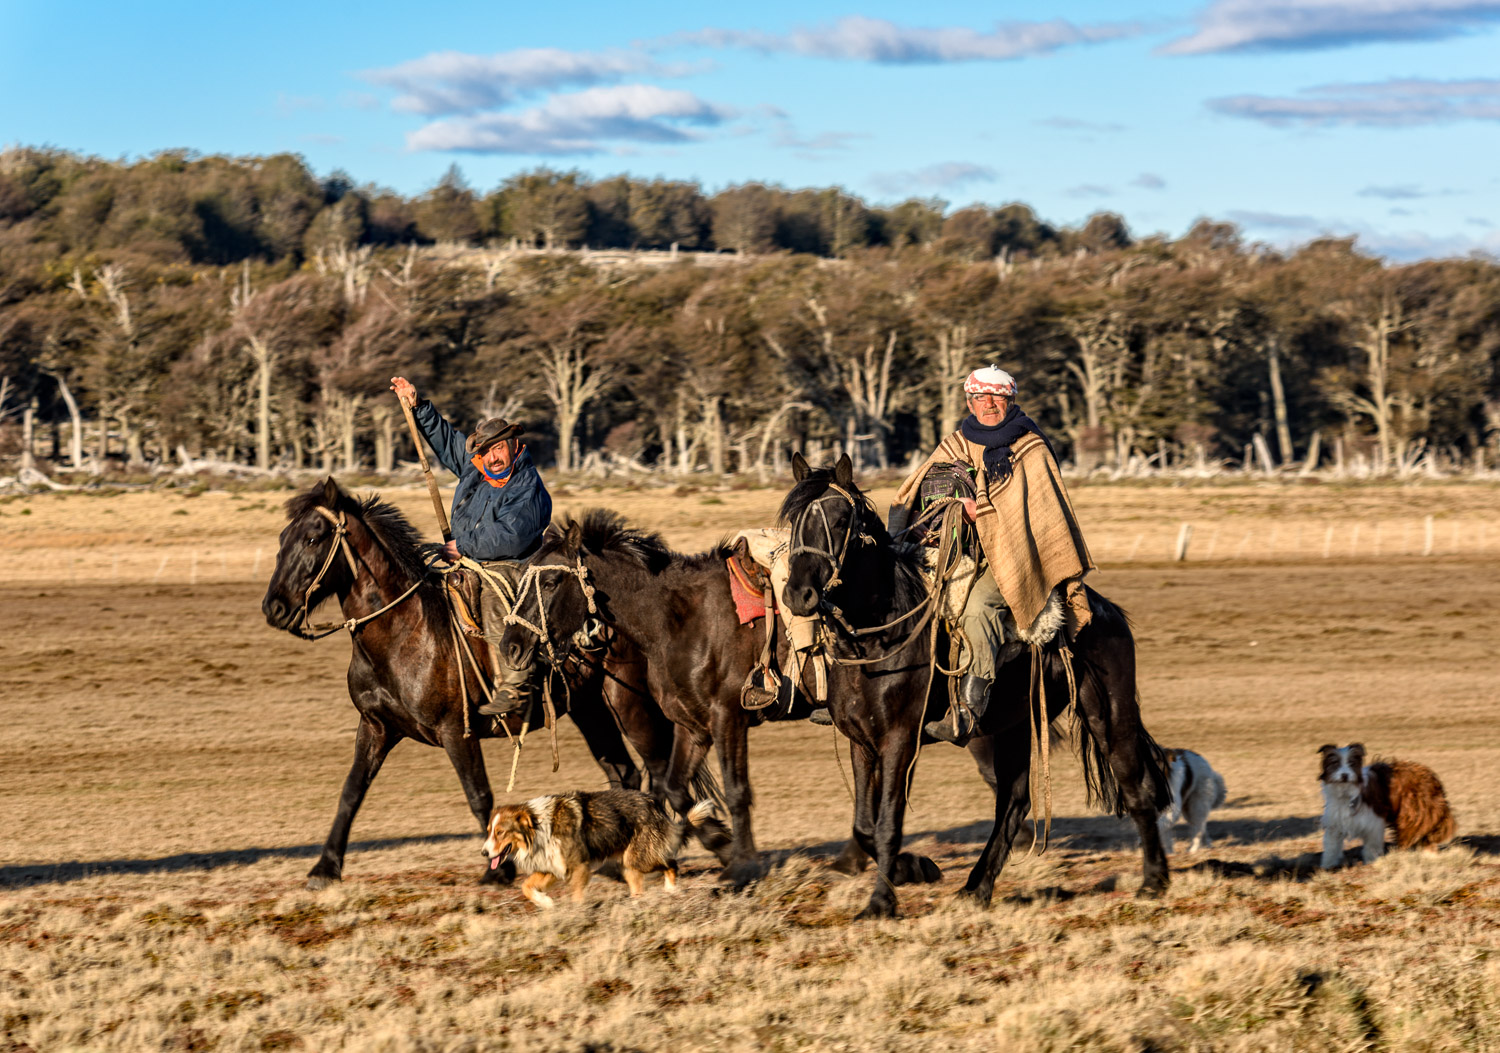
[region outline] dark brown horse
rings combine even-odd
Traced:
[[[733,841],[726,859],[726,877],[739,882],[759,874],[759,860],[751,824],[752,793],[748,768],[748,728],[762,719],[741,706],[740,691],[765,646],[762,625],[740,625],[730,592],[725,562],[732,550],[726,544],[693,556],[670,551],[656,535],[629,528],[617,513],[597,509],[550,529],[531,564],[532,586],[524,589],[516,610],[524,624],[511,625],[499,643],[505,664],[524,669],[538,652],[538,628],[546,631],[549,655],[568,654],[576,634],[596,616],[589,608],[589,589],[599,618],[639,651],[645,662],[647,690],[678,730],[664,783],[668,801],[682,814],[692,804],[688,788],[711,746],[718,748],[723,789],[733,824]],[[900,882],[938,879],[940,875],[932,861],[904,853],[894,860],[890,879]],[[855,869],[864,859],[857,847],[842,858],[843,865]],[[783,635],[781,669],[787,668]]]
[[[849,738],[857,798],[853,837],[875,859],[880,870],[866,916],[895,913],[894,870],[903,830],[908,774],[928,711],[946,706],[944,677],[930,673],[934,637],[917,623],[928,592],[916,553],[894,546],[884,524],[854,483],[847,456],[833,468],[810,469],[800,455],[793,458],[796,484],[783,504],[781,517],[791,525],[790,575],[782,597],[790,611],[803,616],[837,606],[848,623],[834,647],[835,655],[849,661],[877,659],[870,664],[841,666],[829,693],[834,724]],[[1124,612],[1089,589],[1092,619],[1071,644],[1077,693],[1076,721],[1089,798],[1115,814],[1132,816],[1143,844],[1143,895],[1157,895],[1167,887],[1169,873],[1155,818],[1167,801],[1162,755],[1142,724],[1136,690],[1134,641]],[[981,728],[989,737],[992,771],[986,778],[996,793],[996,822],[984,851],[969,875],[964,894],[985,905],[1030,806],[1030,656],[1025,655],[1001,667]],[[1041,653],[1048,725],[1067,706],[1070,691],[1067,661],[1055,641]]]
[[[359,501],[345,493],[331,478],[289,502],[276,565],[261,609],[271,627],[307,636],[306,615],[326,598],[337,598],[346,623],[369,618],[351,630],[352,652],[347,678],[350,697],[360,714],[353,764],[346,778],[336,815],[319,858],[309,873],[308,886],[317,890],[341,878],[351,825],[369,787],[392,748],[404,738],[445,749],[481,831],[487,823],[494,802],[479,741],[504,731],[472,710],[482,699],[471,669],[461,672],[450,631],[450,609],[442,587],[427,571],[435,547],[426,543],[398,510],[372,496]],[[665,723],[642,689],[638,656],[613,648],[605,659],[582,663],[570,692],[570,714],[612,787],[638,788],[641,779],[612,712],[626,713],[638,751],[654,759],[665,755],[669,746],[660,733]],[[473,639],[473,651],[489,676],[493,671],[487,647]],[[470,712],[465,714],[459,677],[466,673]],[[518,731],[520,713],[505,718]]]

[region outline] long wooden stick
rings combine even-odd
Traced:
[[[435,480],[426,452],[425,444],[415,422],[411,408],[397,396],[400,404],[414,444],[439,523],[444,542],[451,541],[453,537],[438,485]]]

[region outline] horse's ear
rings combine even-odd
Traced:
[[[543,529],[543,539],[549,541],[558,540],[562,540],[564,536],[563,532],[556,522],[551,522]]]
[[[325,480],[323,488],[323,505],[331,510],[337,510],[344,495],[336,480],[330,475]]]
[[[582,525],[576,521],[569,521],[564,536],[564,548],[571,553],[575,553],[580,549],[582,541]]]
[[[854,485],[852,469],[852,461],[846,452],[840,458],[834,468],[834,479],[841,486],[847,489],[852,489]]]
[[[731,549],[733,556],[743,561],[749,558],[748,540],[742,536],[735,539]]]
[[[810,470],[810,467],[800,452],[793,451],[791,462],[794,482],[799,483],[806,477]]]

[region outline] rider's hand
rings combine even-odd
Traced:
[[[964,497],[960,498],[963,508],[965,518],[970,522],[975,522],[977,518],[977,501],[973,498]]]
[[[391,390],[395,392],[403,406],[410,408],[414,408],[418,400],[417,390],[406,378],[398,376],[391,379]]]
[[[443,557],[450,563],[457,563],[461,557],[455,541],[449,539],[442,548]]]

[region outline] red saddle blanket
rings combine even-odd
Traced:
[[[766,597],[770,591],[763,593],[734,557],[730,557],[726,561],[729,574],[731,592],[740,624],[748,624],[758,618],[765,616],[767,611]]]

